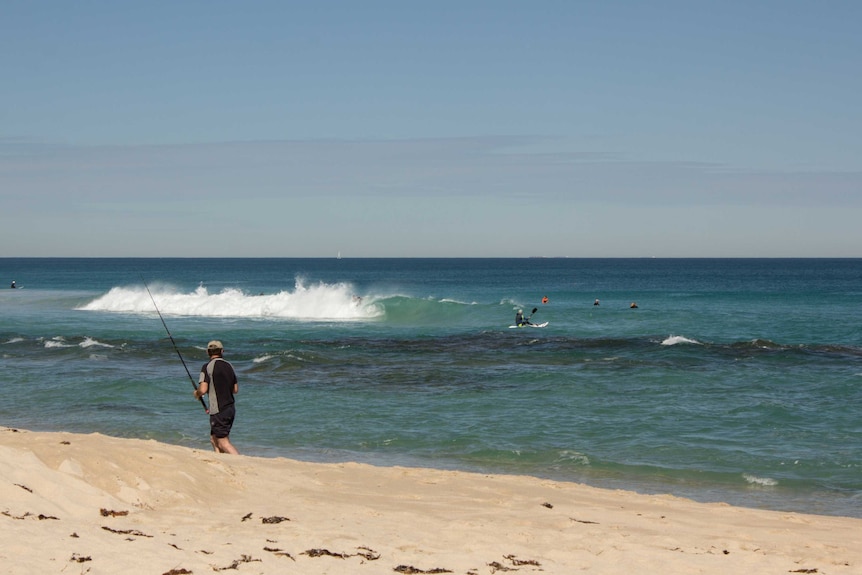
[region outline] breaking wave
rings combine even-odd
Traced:
[[[250,294],[235,288],[227,288],[217,293],[212,293],[203,285],[188,293],[179,292],[169,286],[152,287],[148,293],[146,286],[134,287],[114,287],[105,294],[75,309],[79,310],[127,313],[151,313],[155,311],[154,300],[161,314],[201,317],[262,318],[344,321],[373,319],[382,316],[385,310],[373,297],[363,297],[356,294],[351,285],[346,283],[328,284],[321,282],[311,286],[297,279],[293,289],[270,294]]]

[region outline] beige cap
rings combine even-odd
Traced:
[[[208,343],[207,348],[208,351],[215,350],[222,350],[223,346],[221,342],[217,340],[213,340]]]

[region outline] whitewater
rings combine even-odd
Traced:
[[[308,286],[298,278],[292,290],[284,290],[271,294],[260,293],[250,294],[236,288],[227,288],[212,294],[203,284],[190,292],[183,292],[174,286],[165,285],[118,287],[111,288],[107,293],[77,308],[86,311],[141,313],[151,313],[155,308],[164,314],[188,316],[234,318],[257,318],[348,321],[373,319],[383,315],[382,307],[375,304],[373,298],[358,296],[351,285],[344,283],[331,285],[321,282]]]

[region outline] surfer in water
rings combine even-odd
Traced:
[[[531,325],[530,319],[523,316],[523,310],[519,309],[516,314],[515,319],[515,325],[520,327],[524,325]]]
[[[12,280],[10,287],[12,289],[16,289],[17,287],[15,280]]]

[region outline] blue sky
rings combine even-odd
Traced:
[[[853,1],[435,1],[41,1],[5,0],[0,9],[0,256],[198,256],[491,257],[862,257],[862,33],[862,3]]]

